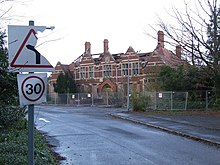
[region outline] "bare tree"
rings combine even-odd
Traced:
[[[12,7],[11,5],[8,6],[6,5],[12,1],[14,0],[0,0],[0,6],[1,4],[0,11],[0,28],[2,31],[2,27],[5,22],[10,19],[7,14],[11,11]]]
[[[172,13],[168,13],[170,17],[174,19],[173,24],[167,23],[159,17],[159,26],[164,32],[166,36],[170,39],[168,43],[172,45],[180,45],[182,48],[182,53],[187,61],[193,65],[198,66],[204,66],[208,69],[213,80],[215,85],[216,92],[219,99],[220,97],[220,8],[218,0],[201,0],[193,1],[194,3],[193,5],[191,0],[187,2],[184,0],[185,10],[181,11],[176,8],[173,8]]]
[[[165,22],[159,17],[159,25],[170,39],[169,44],[173,45],[180,44],[184,52],[185,58],[193,64],[200,64],[209,66],[213,64],[214,60],[216,62],[217,58],[216,53],[217,49],[220,45],[219,41],[220,15],[217,0],[208,0],[204,1],[200,0],[197,0],[197,3],[190,7],[184,0],[185,10],[186,11],[182,12],[175,8],[173,8],[173,12],[169,15],[175,19],[175,25],[170,24]],[[209,30],[207,29],[212,29],[212,38],[210,38]],[[210,41],[216,44],[214,48]],[[211,40],[208,42],[206,41]]]
[[[22,18],[26,17],[22,14],[23,13],[18,14],[17,15],[15,9],[20,6],[24,6],[31,3],[32,2],[28,2],[28,0],[0,0],[0,29],[3,30],[4,30],[6,25],[11,21],[15,21],[20,22]]]

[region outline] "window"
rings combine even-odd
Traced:
[[[80,77],[81,79],[85,79],[86,77],[86,67],[80,67]]]
[[[134,66],[132,68],[134,69],[132,69],[134,77],[135,75],[136,77],[139,73],[139,68],[138,63],[133,63],[132,65]]]
[[[128,63],[124,63],[126,64],[122,64],[122,76],[128,76]]]
[[[79,68],[77,67],[76,66],[74,72],[75,76],[75,80],[79,79],[79,73],[78,75],[79,71]]]
[[[105,78],[110,77],[111,77],[111,65],[104,65],[104,76]]]
[[[94,78],[94,66],[89,66],[89,72],[88,70],[89,74],[88,73],[89,77],[90,78]]]

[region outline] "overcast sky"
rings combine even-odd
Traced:
[[[172,7],[180,8],[184,1],[174,0],[156,0],[152,1],[144,0],[61,0],[16,0],[12,4],[12,8],[9,13],[12,19],[5,24],[16,25],[28,25],[28,20],[35,20],[35,25],[42,26],[55,26],[56,28],[52,31],[48,30],[41,34],[38,34],[38,44],[41,44],[37,48],[39,52],[47,58],[54,67],[58,61],[64,64],[69,64],[84,52],[84,45],[86,41],[91,42],[91,53],[103,53],[103,39],[109,39],[109,49],[110,53],[125,53],[129,46],[132,46],[136,51],[147,52],[153,51],[156,46],[157,41],[145,34],[145,30],[149,32],[153,35],[158,35],[148,26],[151,25],[155,27],[158,22],[158,15],[164,19],[169,19],[167,11],[171,11]],[[11,6],[8,3],[4,10]]]

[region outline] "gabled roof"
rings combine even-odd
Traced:
[[[92,55],[89,53],[84,53],[82,56],[81,61],[80,59],[80,63],[94,63],[94,61]]]
[[[61,64],[59,61],[55,67],[55,70],[58,71],[62,70],[64,73],[68,73],[71,78],[73,78],[71,73],[70,72],[70,67],[71,65],[72,68],[73,64],[72,62],[70,65],[64,64]],[[57,73],[56,78],[58,75]]]
[[[68,70],[69,65],[63,64],[60,63],[62,62],[57,62],[56,67],[55,65],[55,70],[63,70],[64,72]]]
[[[126,52],[126,54],[131,53],[136,53],[132,46],[129,46],[129,47]]]
[[[165,48],[161,47],[157,47],[155,50],[146,57],[148,62],[154,62],[165,65],[173,66],[177,66],[185,63],[185,61],[181,59],[175,54],[171,51]]]
[[[107,58],[108,60],[107,61],[110,62],[111,61],[115,61],[114,57],[112,55],[108,50],[107,52],[100,55],[100,62],[106,62],[106,60]]]

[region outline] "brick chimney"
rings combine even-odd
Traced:
[[[104,54],[106,54],[107,53],[109,48],[108,47],[108,40],[106,39],[104,39]]]
[[[91,54],[91,46],[90,42],[85,42],[85,53],[87,54]]]
[[[158,31],[158,43],[157,48],[164,48],[164,35],[163,31]]]
[[[176,56],[181,59],[181,52],[182,50],[180,45],[177,45],[176,48]]]

